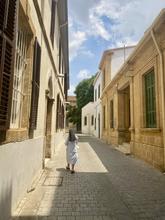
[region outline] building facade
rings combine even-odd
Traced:
[[[102,90],[106,87],[115,76],[120,68],[125,62],[128,57],[132,52],[134,50],[135,46],[125,46],[123,47],[110,49],[105,51],[104,52],[101,59],[99,66],[99,68],[102,74]]]
[[[101,101],[100,97],[102,96],[102,92],[113,78],[116,74],[119,69],[125,61],[126,59],[136,46],[129,46],[131,47],[126,47],[110,49],[105,51],[102,56],[99,67],[100,71],[97,73],[93,84],[94,88],[94,101],[89,103],[85,106],[82,109],[82,133],[93,135],[99,138],[101,138],[102,134],[102,126],[103,128],[102,119],[103,119],[102,114],[103,114],[102,110]],[[94,124],[92,123],[93,119],[92,119],[94,116]]]
[[[62,0],[58,1],[52,0],[47,1],[43,0],[9,0],[7,1],[1,1],[1,5],[0,30],[0,171],[1,175],[0,182],[0,211],[2,219],[8,219],[22,198],[34,179],[45,165],[45,158],[51,158],[55,152],[56,146],[60,144],[63,136],[64,127],[65,105],[69,80],[68,49],[67,0]]]
[[[165,89],[164,81],[165,73],[165,31],[164,27],[165,15],[165,10],[162,10],[160,14],[153,23],[150,28],[148,28],[144,35],[132,53],[117,73],[116,75],[103,91],[102,99],[103,117],[103,126],[102,139],[109,143],[116,145],[125,145],[130,146],[131,153],[158,168],[164,171],[165,163],[165,125],[164,121],[165,115],[165,103],[164,99],[165,97],[164,93]]]

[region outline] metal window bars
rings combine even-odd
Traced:
[[[12,103],[11,118],[11,122],[10,127],[13,128],[21,128],[22,110],[24,95],[23,91],[24,89],[24,76],[27,64],[27,59],[28,39],[28,35],[25,31],[19,30],[17,33],[16,45],[15,64],[14,72],[13,91]]]

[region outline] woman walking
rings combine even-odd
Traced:
[[[65,143],[66,147],[66,152],[67,164],[66,169],[70,170],[70,164],[71,166],[71,172],[72,174],[76,172],[75,171],[74,168],[76,163],[78,159],[77,145],[78,141],[78,137],[77,137],[72,129],[69,130],[69,135]]]

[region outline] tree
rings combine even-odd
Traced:
[[[69,121],[77,125],[77,130],[81,130],[81,109],[87,104],[92,101],[93,101],[93,94],[94,92],[93,83],[95,76],[90,77],[92,78],[82,80],[77,86],[74,93],[76,94],[77,102],[77,107],[75,107],[69,106],[67,110],[67,117]]]
[[[77,105],[78,109],[80,109],[90,102],[91,101],[93,101],[93,92],[94,88],[93,87],[93,83],[95,76],[90,77],[92,78],[82,80],[77,86],[75,92],[77,99]]]

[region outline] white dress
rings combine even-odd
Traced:
[[[67,145],[66,150],[66,155],[67,163],[70,164],[75,164],[77,162],[78,158],[78,154],[76,144],[77,146],[78,141],[78,137],[76,135],[76,140],[74,141],[70,141],[67,139],[65,143],[66,147]]]

